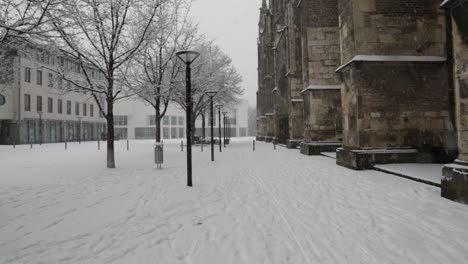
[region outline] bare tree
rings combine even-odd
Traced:
[[[154,121],[156,130],[155,141],[161,142],[161,121],[167,110],[172,93],[176,86],[175,82],[179,79],[180,71],[184,69],[176,57],[176,51],[186,49],[198,40],[197,31],[197,26],[192,24],[187,18],[191,1],[183,0],[172,0],[165,3],[157,12],[153,24],[150,29],[149,40],[139,53],[134,58],[134,63],[128,65],[128,70],[126,70],[126,84],[133,91],[143,100],[149,104],[154,108],[155,114]]]
[[[19,39],[26,40],[30,39],[32,35],[41,35],[49,31],[52,28],[45,26],[50,22],[50,18],[47,14],[62,2],[58,0],[2,0],[0,3],[0,43],[10,42],[14,39]]]
[[[86,82],[77,82],[68,78],[66,74],[61,74],[63,78],[73,84],[74,89],[90,93],[94,98],[100,111],[104,116],[107,122],[107,168],[115,168],[114,149],[114,121],[113,106],[116,101],[129,96],[123,83],[125,71],[120,70],[126,68],[126,64],[135,56],[145,44],[151,26],[158,9],[165,0],[153,0],[149,1],[137,0],[70,0],[62,3],[61,8],[50,13],[52,18],[55,35],[58,39],[57,44],[66,55],[75,59],[79,64],[78,71],[83,74]],[[93,78],[94,71],[102,78]],[[53,20],[58,17],[62,19]],[[104,102],[99,98],[104,98]]]
[[[14,57],[20,54],[23,56],[30,56],[25,48],[29,44],[47,40],[43,37],[50,31],[50,17],[47,16],[48,12],[59,6],[60,0],[2,0],[0,3],[0,94],[6,94],[11,87],[14,77],[13,71],[14,67]]]
[[[215,103],[227,106],[231,106],[237,103],[240,97],[243,93],[243,89],[241,88],[242,78],[233,65],[231,59],[216,46],[209,42],[199,46],[200,55],[193,67],[192,76],[192,86],[193,110],[192,131],[195,131],[195,121],[200,115],[205,116],[205,112],[209,105],[209,97],[204,93],[210,89],[218,92],[214,98]],[[178,88],[174,90],[172,98],[182,109],[186,110],[185,103],[185,90],[182,82],[177,82]]]

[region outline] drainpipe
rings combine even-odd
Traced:
[[[458,153],[458,137],[457,133],[456,112],[455,92],[454,77],[455,79],[454,70],[454,57],[453,44],[452,27],[452,23],[451,8],[445,8],[446,39],[447,70],[448,72],[448,105],[449,115],[450,121],[452,125],[453,131],[449,131],[449,155],[456,159]]]

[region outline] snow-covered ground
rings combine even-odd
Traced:
[[[417,179],[419,179],[439,184],[441,184],[442,172],[443,164],[378,164],[380,165],[375,165],[375,167],[383,170],[411,177]]]
[[[62,144],[37,146],[0,147],[0,263],[254,263],[466,263],[468,256],[468,207],[439,197],[441,189],[375,171],[353,171],[335,165],[335,160],[321,156],[303,156],[297,151],[278,147],[275,152],[270,144],[257,142],[256,151],[252,151],[252,139],[235,140],[221,155],[216,149],[216,162],[211,162],[209,147],[202,154],[198,147],[194,149],[193,166],[194,188],[186,188],[185,152],[180,152],[180,141],[165,145],[165,167],[159,171],[153,163],[153,143],[149,141],[132,141],[128,153],[124,141],[117,142],[117,169],[105,169],[105,150],[97,151],[95,142],[71,143],[66,151]]]

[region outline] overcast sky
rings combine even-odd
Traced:
[[[208,39],[213,39],[218,46],[228,55],[232,58],[234,65],[243,77],[244,98],[249,100],[250,104],[255,104],[256,100],[257,82],[257,47],[258,25],[259,9],[261,5],[261,0],[193,0],[191,14],[193,21],[199,24],[200,33],[206,35]]]

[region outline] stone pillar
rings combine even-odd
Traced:
[[[342,125],[341,108],[341,97],[339,81],[335,73],[336,68],[340,65],[339,34],[338,33],[338,4],[337,0],[322,1],[318,0],[305,0],[300,3],[301,36],[302,68],[303,88],[301,92],[304,103],[304,141],[301,145],[301,153],[308,155],[317,155],[321,152],[334,152],[341,144]]]
[[[343,147],[337,153],[337,164],[355,169],[369,169],[379,163],[430,162],[442,162],[450,160],[455,147],[449,144],[454,129],[449,116],[448,82],[445,47],[445,17],[436,0],[338,0],[340,25],[339,25],[341,60],[341,65],[337,70],[342,86],[341,93],[343,117]]]
[[[443,174],[441,184],[441,195],[446,198],[463,203],[468,204],[468,1],[464,0],[450,1],[445,1],[443,8],[445,8],[449,17],[447,30],[449,33],[447,39],[454,44],[448,47],[449,53],[453,53],[452,62],[453,84],[455,88],[456,121],[458,132],[458,147],[459,151],[458,158],[454,164],[447,164],[443,169]]]

